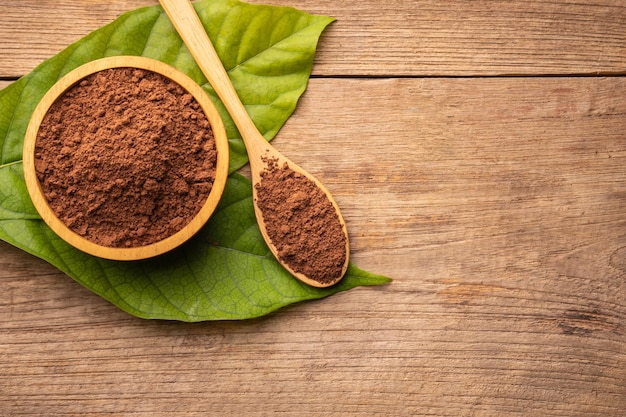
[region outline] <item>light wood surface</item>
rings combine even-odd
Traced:
[[[444,2],[309,0],[267,0],[270,4],[287,5],[339,18],[322,36],[311,83],[296,111],[273,144],[319,178],[338,199],[351,235],[352,261],[362,268],[395,278],[390,286],[355,289],[323,300],[296,305],[264,318],[250,321],[189,324],[140,320],[123,313],[43,262],[0,241],[0,415],[271,416],[622,416],[626,414],[626,83],[626,5],[619,1]],[[157,1],[4,1],[0,30],[0,88],[73,40],[112,20],[120,12]]]

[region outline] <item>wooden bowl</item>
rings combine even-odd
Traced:
[[[47,225],[66,242],[82,251],[95,256],[115,260],[135,260],[149,258],[162,254],[179,246],[199,231],[213,213],[222,195],[228,175],[229,151],[227,138],[222,119],[217,110],[202,88],[186,75],[173,67],[156,60],[133,56],[118,56],[93,61],[75,69],[57,81],[42,99],[34,111],[26,132],[23,151],[23,163],[25,179],[28,191],[34,205]],[[83,237],[72,230],[60,220],[50,206],[43,192],[35,171],[35,146],[39,128],[46,114],[54,102],[69,89],[82,79],[94,73],[107,69],[122,67],[137,68],[154,72],[163,75],[178,84],[195,98],[208,118],[216,143],[217,155],[215,181],[205,202],[199,211],[189,223],[176,233],[159,241],[147,245],[134,247],[113,247],[103,246]]]

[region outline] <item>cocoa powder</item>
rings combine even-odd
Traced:
[[[305,176],[291,169],[287,163],[279,166],[276,160],[265,158],[266,167],[261,174],[261,181],[256,185],[257,195],[257,204],[262,213],[268,235],[276,247],[279,259],[295,271],[323,284],[331,282],[341,275],[346,258],[346,239],[341,222],[332,204],[326,195],[315,183]]]
[[[193,96],[176,83],[158,73],[134,68],[113,68],[92,74],[70,88],[52,105],[40,126],[35,147],[35,168],[42,190],[56,216],[72,230],[91,241],[107,247],[139,247],[159,241],[182,229],[198,212],[208,197],[215,177],[217,155],[215,142],[208,119]]]

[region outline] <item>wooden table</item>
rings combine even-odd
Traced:
[[[626,416],[626,38],[626,4],[621,0],[486,1],[394,0],[266,0],[337,18],[321,38],[311,83],[298,108],[274,144],[324,181],[342,206],[351,233],[353,262],[363,269],[395,278],[390,286],[356,289],[319,301],[299,304],[257,321],[189,324],[142,320],[127,315],[45,263],[0,241],[0,416],[209,416]],[[153,0],[3,0],[0,23],[0,88],[74,41],[126,11],[157,2]]]

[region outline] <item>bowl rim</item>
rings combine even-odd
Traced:
[[[23,149],[23,167],[26,186],[32,202],[45,223],[61,238],[74,247],[89,254],[106,259],[126,261],[150,258],[167,252],[181,245],[198,232],[213,214],[222,195],[227,181],[229,160],[229,145],[223,121],[217,109],[209,97],[195,81],[181,71],[163,62],[150,58],[138,56],[116,56],[98,59],[79,66],[62,77],[52,86],[39,102],[32,115],[26,131]],[[159,241],[146,245],[134,247],[109,247],[98,244],[79,235],[62,222],[52,209],[44,195],[35,171],[35,145],[40,125],[53,103],[69,89],[84,78],[92,74],[110,68],[138,68],[158,73],[177,83],[194,97],[208,118],[215,139],[217,155],[215,179],[209,195],[199,211],[186,226],[177,232]]]

